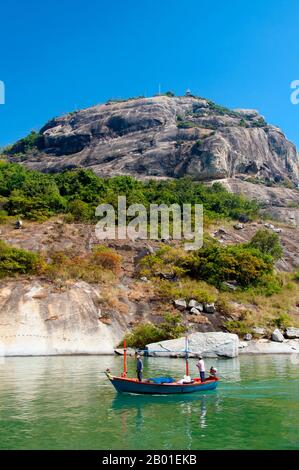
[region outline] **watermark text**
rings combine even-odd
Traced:
[[[4,82],[0,80],[0,105],[4,105],[5,103],[5,86]]]
[[[299,80],[294,80],[291,84],[291,89],[294,90],[291,94],[290,99],[292,104],[294,105],[298,105],[299,103]]]
[[[99,240],[112,239],[116,239],[123,240],[127,238],[133,240],[140,239],[163,240],[185,240],[189,242],[184,244],[185,250],[196,250],[201,248],[203,243],[203,206],[200,204],[184,204],[181,206],[177,204],[173,204],[169,206],[165,204],[152,204],[147,208],[141,204],[133,204],[127,207],[126,196],[119,196],[117,211],[112,204],[103,204],[96,207],[95,216],[102,219],[96,225],[95,233]]]

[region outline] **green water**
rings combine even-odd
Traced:
[[[215,365],[223,378],[216,391],[179,397],[155,396],[117,395],[102,372],[109,366],[116,374],[122,369],[122,357],[71,357],[11,358],[0,364],[0,449],[250,449],[299,449],[299,365],[292,362],[290,356],[254,357],[243,357],[232,360],[206,360],[206,366]],[[144,359],[145,376],[170,373],[177,377],[182,376],[184,362],[179,359]],[[134,372],[134,360],[129,358],[129,371]],[[191,370],[195,371],[195,365],[191,360]]]

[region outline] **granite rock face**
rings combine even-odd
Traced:
[[[55,288],[50,284],[38,280],[26,283],[16,280],[7,282],[0,286],[0,321],[1,325],[0,338],[0,356],[24,356],[70,354],[112,354],[115,347],[123,336],[126,326],[119,315],[114,317],[112,324],[107,324],[102,321],[101,312],[98,305],[100,297],[100,291],[93,286],[81,281],[76,283],[61,290]]]
[[[269,181],[279,182],[285,180],[299,181],[298,155],[295,146],[287,140],[281,130],[266,123],[260,114],[253,110],[230,110],[217,105],[208,100],[191,96],[179,97],[156,96],[156,97],[125,100],[118,102],[112,101],[50,120],[41,130],[37,149],[20,156],[20,143],[16,143],[9,155],[9,160],[21,162],[29,167],[46,172],[55,172],[78,167],[87,167],[93,169],[98,175],[107,176],[122,174],[131,175],[139,178],[154,177],[181,177],[188,174],[198,180],[210,180],[228,178],[242,175],[262,178]]]
[[[299,208],[298,204],[299,200],[299,190],[278,186],[269,187],[262,184],[255,184],[240,178],[227,178],[225,179],[219,180],[223,186],[225,186],[227,190],[236,194],[242,194],[251,200],[255,200],[261,207],[261,211],[265,213],[269,218],[287,223],[288,225],[299,226]]]

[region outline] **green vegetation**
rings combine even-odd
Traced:
[[[92,253],[81,255],[56,252],[48,254],[49,261],[47,262],[39,255],[25,250],[12,247],[0,240],[0,278],[22,274],[38,274],[51,281],[82,280],[92,283],[110,281],[120,274],[121,266],[121,256],[112,249],[104,246],[98,246],[93,249]]]
[[[156,292],[161,299],[166,300],[171,300],[180,298],[184,298],[188,301],[192,299],[196,299],[200,302],[206,302],[208,303],[217,301],[217,291],[214,287],[203,281],[197,281],[193,279],[187,277],[180,280],[178,283],[170,281],[164,280],[160,280],[156,279],[154,282],[156,288]]]
[[[29,135],[24,138],[20,140],[15,144],[2,149],[2,153],[5,155],[8,154],[18,155],[19,154],[25,154],[35,149],[41,149],[43,146],[44,139],[42,135],[34,131],[31,131]]]
[[[55,180],[50,176],[34,171],[27,170],[22,165],[0,162],[0,202],[3,215],[20,216],[35,220],[43,220],[57,213],[64,212],[66,207],[66,201],[61,196]]]
[[[242,118],[239,123],[239,124],[241,127],[245,127],[245,128],[249,127],[248,123]]]
[[[273,260],[269,255],[265,255],[257,249],[241,244],[239,245],[225,246],[214,244],[207,246],[190,256],[190,259],[183,265],[191,277],[199,280],[203,280],[221,289],[223,282],[235,282],[243,288],[261,284],[264,280],[266,275],[272,274],[273,268]]]
[[[255,248],[259,250],[263,253],[271,256],[275,261],[281,258],[283,254],[283,251],[278,234],[274,232],[264,229],[259,229],[255,234],[251,240],[249,244],[250,247]]]
[[[164,247],[154,254],[146,257],[142,260],[143,268],[143,274],[149,276],[154,276],[161,273],[183,278],[186,277],[190,280],[205,282],[219,289],[225,288],[224,282],[235,282],[241,289],[253,287],[272,292],[279,290],[275,276],[273,272],[274,258],[268,253],[263,252],[250,244],[243,244],[224,246],[212,239],[206,238],[203,248],[194,252],[187,252],[183,249]],[[195,286],[191,285],[188,293],[188,284],[184,295],[181,291],[181,297],[188,298],[201,298],[204,302],[203,294],[193,292]],[[176,285],[172,290],[169,286],[170,294],[174,297]],[[165,283],[161,285],[168,286]],[[205,286],[205,292],[208,292]]]
[[[178,121],[177,123],[177,127],[183,129],[185,129],[197,127],[196,123],[195,123],[192,121]]]
[[[255,316],[249,311],[245,310],[241,315],[238,320],[227,320],[224,324],[225,328],[231,333],[235,333],[241,336],[247,333],[251,333],[255,337],[255,333],[253,328],[257,325]],[[264,326],[269,335],[273,330],[273,328],[278,328],[283,330],[290,326],[294,324],[294,322],[290,315],[286,313],[279,313],[277,316],[269,317],[265,314],[260,324]]]
[[[208,100],[208,102],[210,109],[214,110],[217,114],[224,115],[228,115],[232,117],[242,117],[242,115],[238,112],[222,106],[217,104],[210,100]]]
[[[170,97],[175,97],[175,94],[171,91],[166,91],[168,92],[164,93],[165,96]]]
[[[277,318],[275,318],[273,322],[275,326],[279,328],[280,329],[284,329],[291,326],[293,323],[292,319],[289,315],[285,313],[281,313]]]
[[[188,252],[178,245],[172,247],[164,244],[162,248],[142,260],[142,272],[151,282],[142,285],[141,292],[131,294],[145,296],[146,285],[150,295],[155,296],[164,312],[169,311],[171,301],[178,298],[195,299],[200,302],[216,302],[218,312],[225,316],[227,330],[240,333],[250,332],[253,326],[264,326],[269,332],[275,325],[282,328],[290,324],[296,325],[294,314],[299,303],[298,285],[299,272],[291,274],[275,273],[274,262],[283,255],[278,234],[264,229],[258,231],[248,243],[226,246],[205,235],[203,248],[194,252]],[[214,224],[220,220],[237,219],[245,214],[251,221],[258,213],[258,206],[242,196],[231,194],[219,183],[208,186],[189,179],[140,181],[128,176],[101,178],[89,170],[82,169],[55,174],[45,174],[29,170],[18,164],[0,162],[0,223],[20,216],[33,220],[43,220],[61,213],[68,222],[95,223],[94,211],[98,204],[109,203],[117,208],[118,196],[123,195],[127,196],[127,204],[143,203],[149,211],[150,204],[204,204],[205,223]],[[121,269],[121,258],[115,251],[105,247],[96,247],[92,253],[47,253],[47,262],[40,255],[14,248],[0,241],[0,277],[19,275],[41,275],[45,279],[63,284],[69,280],[83,280],[87,282],[101,282],[108,304],[118,311],[128,306],[119,301],[119,293],[113,293],[112,287],[117,280]],[[180,319],[169,315],[160,325],[147,324],[138,326],[130,340],[133,347],[141,347],[150,342],[166,339],[182,334]],[[233,304],[242,306],[235,315]],[[228,283],[234,283],[236,290],[232,291]],[[247,312],[239,314],[245,304]]]
[[[217,303],[224,304],[224,314],[228,319],[225,325],[228,330],[237,334],[250,333],[254,334],[253,326],[259,326],[264,328],[269,336],[275,327],[283,329],[289,326],[299,326],[296,311],[296,307],[299,301],[299,293],[297,284],[292,273],[279,273],[272,277],[272,283],[277,285],[280,288],[271,290],[271,283],[266,286],[261,285],[232,292],[224,292],[220,294]],[[232,307],[233,304],[241,306],[241,309]],[[244,312],[244,305],[246,307]]]
[[[42,268],[43,263],[39,255],[20,249],[12,247],[0,240],[0,278],[8,276],[12,276],[20,274],[37,274]]]
[[[142,95],[138,96],[125,98],[121,98],[109,99],[106,103],[106,105],[114,104],[119,103],[135,100],[146,98],[143,96],[145,95]]]
[[[126,337],[128,347],[144,349],[147,344],[155,342],[159,342],[164,340],[173,339],[177,338],[181,336],[185,333],[185,328],[182,324],[182,317],[178,314],[172,314],[168,313],[164,315],[164,321],[158,325],[155,325],[151,323],[145,323],[137,325],[133,329]]]
[[[258,119],[251,122],[251,126],[254,127],[265,127],[267,125],[265,121],[261,116],[259,119],[258,117]]]
[[[251,313],[248,311],[244,311],[238,320],[227,320],[224,324],[224,326],[229,332],[237,334],[241,336],[247,333],[251,333],[254,326],[254,322]]]
[[[111,203],[116,209],[119,195],[127,196],[127,204],[142,203],[149,209],[151,203],[162,204],[180,204],[187,203],[204,205],[205,217],[209,219],[228,218],[237,219],[240,215],[245,214],[251,219],[257,215],[258,207],[256,203],[249,201],[242,196],[231,194],[218,182],[210,186],[195,182],[188,178],[160,181],[153,180],[142,182],[128,176],[120,176],[109,178],[101,178],[95,175],[92,171],[84,169],[74,170],[52,175],[26,169],[24,166],[12,163],[0,162],[0,216],[3,221],[6,216],[17,216],[34,220],[44,220],[56,214],[66,214],[69,222],[95,222],[95,209],[99,204]]]

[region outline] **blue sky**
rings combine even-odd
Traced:
[[[299,106],[292,105],[290,99],[290,83],[299,78],[298,34],[299,0],[181,0],[88,0],[84,2],[75,0],[28,1],[2,0],[0,7],[0,79],[6,85],[6,105],[0,105],[0,146],[13,142],[33,129],[37,130],[48,120],[63,113],[103,102],[110,98],[156,94],[160,82],[163,91],[171,90],[182,95],[188,87],[194,93],[211,99],[225,106],[258,109],[270,123],[280,126],[299,148]]]

